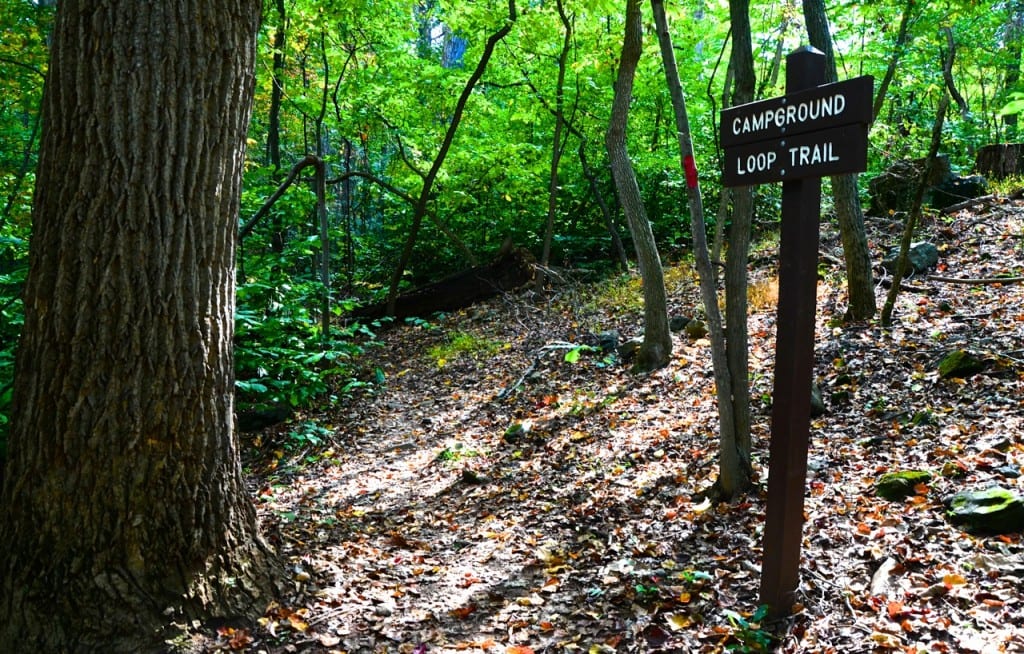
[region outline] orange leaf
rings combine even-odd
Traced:
[[[535,654],[533,649],[527,646],[517,646],[509,646],[506,650],[506,654]]]
[[[943,583],[948,587],[959,585],[963,585],[967,583],[966,579],[962,575],[955,573],[944,575],[943,579]]]
[[[862,522],[857,524],[857,529],[858,533],[867,535],[871,533],[871,527],[865,523]]]
[[[887,613],[890,619],[896,619],[903,614],[904,608],[902,602],[896,601],[890,601],[887,605]]]
[[[452,610],[450,612],[452,616],[458,619],[466,619],[475,611],[477,607],[471,604],[464,607],[460,607]]]

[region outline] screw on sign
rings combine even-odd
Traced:
[[[870,76],[825,85],[825,55],[811,47],[803,47],[787,56],[786,96],[731,108],[721,113],[721,138],[725,153],[723,186],[739,186],[782,181],[782,217],[780,234],[778,325],[787,325],[777,336],[774,379],[767,510],[764,537],[760,599],[775,617],[790,614],[799,580],[799,566],[810,415],[810,392],[812,379],[821,185],[822,176],[865,171],[873,82]]]

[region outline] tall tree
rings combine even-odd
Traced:
[[[874,316],[877,308],[874,292],[871,262],[857,186],[856,174],[848,174],[831,177],[834,204],[842,241],[847,272],[848,305],[846,318],[852,320],[865,320]],[[828,21],[823,0],[803,0],[803,8],[811,45],[824,53],[826,57],[826,74],[828,82],[836,82],[838,78]]]
[[[719,309],[715,275],[707,241],[702,196],[693,151],[692,133],[663,0],[651,0],[666,79],[674,111],[677,136],[682,166],[686,174],[687,190],[694,244],[694,254],[700,279],[700,288],[711,338],[713,364],[719,415],[719,477],[716,483],[717,496],[729,500],[750,486],[749,421],[749,392],[746,382],[747,372],[743,371],[743,383],[737,388],[729,364],[725,334]],[[747,417],[746,450],[738,432],[738,413],[745,408]],[[740,321],[744,336],[740,343],[728,343],[733,347],[741,347],[746,350],[745,330],[747,323],[745,313]],[[742,292],[745,298],[745,284]]]
[[[613,176],[636,249],[643,290],[645,321],[643,343],[637,355],[635,370],[650,371],[663,367],[669,362],[672,346],[667,313],[667,297],[663,270],[650,223],[646,214],[635,173],[630,160],[626,140],[626,131],[636,68],[641,55],[642,45],[641,9],[639,0],[627,0],[625,33],[616,82],[611,117],[606,136],[606,143]]]
[[[394,313],[400,283],[412,256],[418,234],[433,194],[434,184],[450,150],[472,92],[483,75],[498,43],[508,35],[514,25],[517,15],[515,0],[507,0],[508,14],[501,26],[488,37],[481,57],[475,69],[466,82],[456,104],[437,155],[426,173],[420,173],[422,180],[420,192],[414,205],[411,226],[395,270],[392,275],[388,293],[388,314]]]
[[[233,262],[246,129],[250,113],[259,0],[156,0],[152,2],[60,0],[43,105],[44,125],[37,181],[30,271],[25,292],[25,323],[19,352],[7,475],[0,498],[0,540],[4,547],[0,578],[0,652],[165,652],[168,623],[183,625],[213,617],[260,614],[270,596],[276,568],[273,555],[258,534],[254,509],[244,487],[233,421]]]

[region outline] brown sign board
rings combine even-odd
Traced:
[[[723,186],[729,187],[750,185],[866,171],[867,156],[868,128],[866,124],[853,124],[767,141],[763,141],[725,148],[722,180]]]
[[[778,97],[728,108],[721,112],[721,125],[720,140],[723,148],[796,135],[851,124],[869,124],[872,120],[873,76],[862,76],[857,78],[813,87]]]

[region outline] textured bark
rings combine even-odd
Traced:
[[[555,220],[557,213],[559,189],[559,166],[566,142],[563,134],[565,123],[565,111],[564,88],[569,56],[573,41],[573,23],[566,14],[562,2],[558,0],[556,4],[563,27],[563,43],[558,60],[558,69],[556,81],[556,99],[554,107],[554,116],[555,122],[552,141],[552,148],[549,171],[548,198],[547,213],[539,271],[536,277],[538,286],[542,287],[547,281],[546,270],[550,263],[550,257],[554,236]]]
[[[867,320],[875,315],[877,308],[875,297],[871,262],[855,174],[835,176],[831,178],[835,210],[842,240],[847,271],[848,305],[846,316],[847,320]],[[803,0],[803,9],[811,45],[826,54],[826,81],[833,82],[838,79],[833,49],[823,0]]]
[[[645,211],[635,173],[630,161],[626,141],[626,128],[635,72],[642,48],[641,10],[639,0],[629,0],[627,4],[624,40],[616,82],[610,122],[606,137],[606,146],[614,179],[635,246],[643,286],[645,318],[644,337],[634,368],[638,371],[650,371],[666,366],[670,359],[672,346],[667,313],[667,293],[665,287],[663,270],[651,227]]]
[[[903,55],[907,51],[910,41],[909,27],[915,6],[915,0],[907,0],[904,9],[890,60],[885,73],[878,87],[873,104],[872,117],[877,120],[885,101],[888,90],[895,76],[896,70]]]
[[[718,304],[715,273],[708,249],[701,190],[693,161],[693,145],[685,98],[681,84],[668,22],[662,0],[651,0],[666,79],[673,107],[681,163],[684,170],[690,167],[687,193],[694,244],[694,253],[700,280],[700,288],[710,336],[719,415],[719,478],[716,485],[721,496],[730,499],[750,486],[749,461],[749,450],[744,454],[737,439],[736,406],[749,406],[746,396],[735,396],[735,380],[729,367],[726,339]],[[746,315],[740,323],[745,335]],[[743,370],[744,381],[748,374]],[[745,337],[741,346],[746,347]]]
[[[272,589],[273,559],[257,532],[255,512],[244,488],[233,422],[233,266],[244,143],[253,91],[254,48],[260,8],[258,0],[168,0],[140,3],[123,0],[60,1],[44,101],[44,134],[41,146],[23,335],[19,351],[7,474],[0,503],[0,538],[5,552],[0,569],[0,652],[165,652],[166,626],[221,616],[250,616],[262,613]]]
[[[733,215],[729,235],[725,274],[726,302],[726,338],[728,363],[732,384],[730,392],[739,469],[733,472],[738,482],[734,490],[745,490],[750,480],[751,425],[749,391],[748,296],[748,264],[754,204],[753,186],[733,188]],[[732,62],[735,70],[733,104],[738,105],[753,101],[756,78],[754,70],[752,42],[748,0],[734,1],[729,3],[733,37]]]

